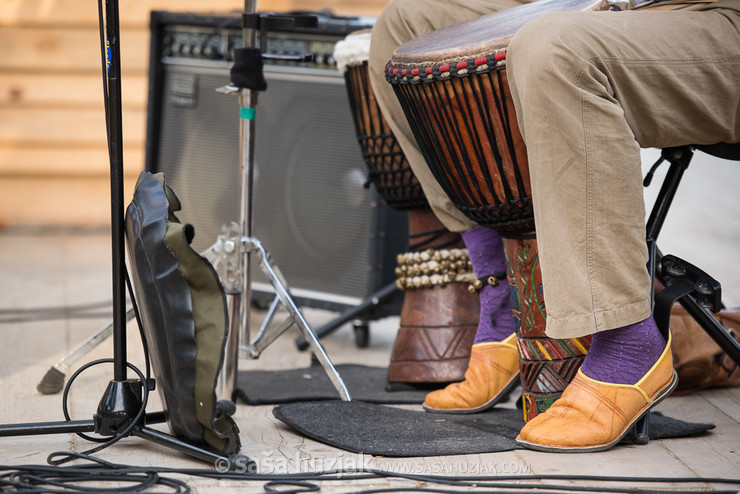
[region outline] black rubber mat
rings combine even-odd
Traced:
[[[277,406],[273,412],[275,417],[307,437],[350,452],[393,457],[414,457],[471,454],[504,451],[522,448],[514,441],[523,424],[522,411],[508,408],[496,408],[482,413],[465,415],[437,414],[355,401],[331,401],[294,403]],[[714,428],[714,425],[690,423],[651,413],[650,439],[666,439],[700,434]]]
[[[321,366],[317,365],[308,368],[276,371],[239,371],[237,383],[237,397],[250,405],[279,404],[305,401],[334,400],[341,398]],[[387,391],[388,384],[386,380],[387,368],[350,364],[341,364],[336,367],[353,400],[386,404],[421,404],[429,391],[442,386],[412,386],[408,385],[396,386],[394,391]]]

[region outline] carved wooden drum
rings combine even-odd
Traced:
[[[526,149],[519,130],[506,76],[507,46],[514,34],[529,20],[550,11],[604,10],[608,8],[606,1],[584,0],[542,0],[464,22],[420,37],[398,48],[386,68],[386,79],[392,84],[432,172],[452,201],[465,215],[480,224],[497,230],[504,238],[514,313],[519,322],[518,340],[525,421],[548,408],[559,396],[578,370],[589,346],[590,337],[562,340],[549,339],[544,334],[546,313],[538,261]]]
[[[398,256],[396,285],[405,292],[400,325],[394,344],[388,371],[388,382],[419,383],[444,383],[462,380],[467,366],[477,327],[479,308],[478,298],[467,291],[467,280],[474,278],[460,235],[447,231],[432,212],[422,189],[377,103],[370,85],[368,70],[370,31],[357,31],[336,45],[334,56],[343,71],[359,143],[368,169],[369,178],[385,201],[394,209],[408,211],[409,229],[409,251]]]

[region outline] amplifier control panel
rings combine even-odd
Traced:
[[[159,18],[160,25],[163,30],[158,39],[161,46],[153,47],[163,59],[173,58],[226,63],[231,63],[233,59],[233,50],[242,46],[240,19],[237,15],[220,17],[208,16],[190,16],[181,20],[171,17],[179,15],[167,12],[155,12],[151,15],[165,16],[169,17],[165,23]],[[308,62],[300,62],[265,60],[265,64],[300,66],[312,68],[335,69],[333,54],[335,44],[353,31],[371,28],[374,23],[374,18],[362,17],[335,17],[310,13],[318,17],[318,26],[314,28],[302,28],[289,31],[268,31],[266,52],[278,54],[311,54],[312,60]],[[257,36],[257,46],[260,47],[259,36]]]

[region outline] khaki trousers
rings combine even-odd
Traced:
[[[740,141],[740,14],[734,10],[714,9],[703,11],[658,11],[586,12],[546,15],[524,26],[512,40],[507,55],[507,71],[519,125],[527,145],[540,259],[547,313],[547,335],[555,338],[576,337],[645,320],[651,313],[649,294],[650,280],[646,270],[645,211],[642,186],[640,148]],[[740,0],[728,3],[740,8]]]
[[[511,42],[507,58],[507,72],[522,133],[527,144],[540,258],[547,311],[547,335],[556,338],[576,337],[637,322],[650,316],[650,280],[646,270],[645,215],[639,148],[740,141],[740,17],[736,11],[715,8],[705,11],[584,12],[547,15],[526,25]],[[395,47],[430,30],[524,2],[395,0],[385,9],[373,31],[369,68],[375,94],[437,216],[451,231],[463,231],[476,225],[454,208],[429,171],[382,70]],[[740,0],[721,0],[714,5],[740,10]]]

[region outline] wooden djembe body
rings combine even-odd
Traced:
[[[467,366],[478,323],[479,299],[468,291],[468,282],[474,277],[461,236],[445,229],[431,210],[424,194],[387,122],[383,117],[371,89],[368,75],[367,54],[369,50],[369,32],[356,32],[336,46],[335,57],[343,68],[351,107],[359,141],[369,174],[369,179],[390,207],[408,212],[409,228],[409,251],[398,256],[397,285],[404,293],[400,324],[391,355],[387,381],[403,383],[444,383],[462,380]],[[342,53],[349,42],[352,55],[346,61]]]

